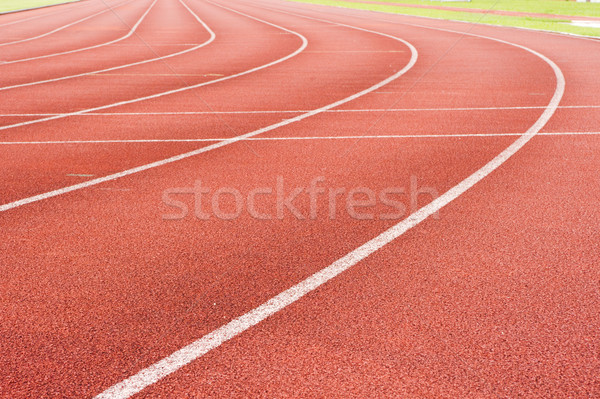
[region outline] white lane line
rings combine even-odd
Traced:
[[[104,187],[100,187],[102,188],[98,188],[98,190],[107,191],[114,191],[123,192],[127,192],[131,191],[131,189],[125,188],[120,188]]]
[[[555,63],[543,55],[529,48],[502,40],[474,34],[468,34],[514,46],[534,54],[550,65],[554,72],[557,80],[556,89],[548,106],[537,121],[519,138],[488,163],[432,202],[415,212],[405,219],[313,275],[279,294],[257,307],[188,345],[111,387],[96,397],[96,399],[123,399],[128,398],[214,349],[288,306],[337,276],[411,229],[461,195],[499,167],[520,149],[543,128],[555,111],[564,93],[565,80],[561,70]]]
[[[322,283],[317,284],[305,292],[298,291],[295,287],[284,292],[260,307],[233,321],[184,348],[178,351],[123,381],[111,387],[94,398],[99,399],[107,399],[128,398],[172,373],[238,334],[289,304]],[[395,40],[404,44],[410,49],[411,57],[407,65],[399,71],[386,79],[364,90],[336,102],[312,111],[230,140],[221,142],[190,153],[190,156],[238,141],[242,138],[248,138],[299,121],[354,100],[364,95],[372,92],[399,78],[414,66],[419,55],[413,45],[397,37],[374,31],[335,22],[324,21],[340,26],[375,34]],[[300,294],[290,302],[290,290]]]
[[[251,110],[247,111],[206,111],[142,112],[91,112],[73,116],[83,116],[87,117],[96,116],[168,116],[191,115],[233,114],[284,114],[288,113],[295,114],[310,112],[310,110]],[[542,110],[548,108],[545,106],[507,106],[505,107],[484,107],[452,108],[403,108],[381,109],[335,109],[324,111],[326,113],[344,113],[397,112],[441,112],[464,111],[481,111],[512,110],[534,110],[538,109]],[[64,115],[60,113],[6,113],[0,115],[0,117],[31,117]],[[560,106],[556,109],[599,109],[600,105],[574,105],[572,106]],[[204,76],[213,76],[211,73]]]
[[[104,73],[92,72],[91,74],[99,76],[148,76],[152,77],[161,76],[167,76],[174,77],[173,73]],[[212,73],[202,74],[177,73],[177,76],[182,77],[217,77],[226,76],[223,74]],[[156,60],[154,59],[150,60],[146,60],[142,62],[150,62]],[[125,66],[120,66],[117,68],[122,68]],[[167,56],[171,57],[172,55]]]
[[[43,200],[102,183],[171,163],[231,144],[239,141],[244,138],[250,137],[305,118],[321,111],[317,110],[303,115],[304,116],[286,120],[274,125],[211,145],[189,152],[120,172],[48,192],[9,203],[0,206],[0,212],[16,208],[24,205]],[[237,77],[249,74],[283,62],[292,58],[304,51],[308,44],[307,39],[299,33],[280,26],[232,9],[212,3],[216,6],[276,28],[300,38],[302,44],[295,51],[275,61],[223,78],[187,87],[114,104],[57,116],[8,126],[0,127],[0,130],[23,125],[42,122],[68,116],[140,101],[180,92]],[[340,102],[332,106],[338,105],[344,102]]]
[[[327,54],[344,53],[399,53],[405,53],[405,51],[399,50],[315,50],[311,51],[307,51],[306,53],[323,53]]]
[[[23,87],[36,85],[65,80],[80,77],[93,75],[117,70],[129,67],[167,59],[197,50],[209,44],[215,40],[216,36],[214,32],[183,2],[183,0],[179,0],[180,2],[207,31],[209,32],[210,36],[208,40],[191,48],[167,55],[127,64],[84,73],[27,83],[10,86],[0,87],[0,91]],[[132,28],[129,34],[130,35],[135,31],[146,16],[157,0],[155,0],[150,7],[137,23]],[[110,44],[110,42],[99,45],[100,46],[104,46]],[[76,51],[82,51],[85,49],[80,49]],[[125,37],[116,40],[123,40]],[[57,116],[61,114],[53,114]],[[48,116],[49,114],[43,115]],[[43,114],[38,115],[42,116]]]
[[[78,20],[65,25],[63,25],[53,30],[40,35],[28,38],[18,40],[10,42],[0,43],[0,47],[10,45],[31,41],[37,39],[48,36],[55,33],[63,30],[74,25],[75,25],[102,14],[112,11],[114,9],[111,7],[107,9],[88,16],[84,18]],[[122,5],[128,4],[132,2],[132,0],[125,2],[121,2],[114,7],[118,7]],[[4,64],[11,63],[10,61],[8,62],[4,62]]]
[[[292,53],[276,60],[248,70],[231,75],[193,85],[167,91],[130,100],[127,100],[102,106],[66,113],[59,114],[52,116],[8,125],[0,126],[0,131],[59,119],[79,115],[85,114],[96,111],[112,108],[119,106],[140,102],[190,90],[232,79],[253,73],[283,62],[294,57],[304,51],[308,43],[305,37],[298,33],[279,26],[226,7],[217,5],[217,6],[252,19],[294,35],[301,39],[302,45]],[[0,206],[0,211],[3,209]]]
[[[48,58],[85,51],[102,47],[119,42],[128,38],[132,35],[146,17],[155,4],[157,0],[154,1],[130,30],[126,35],[110,41],[86,47],[60,52],[44,55],[14,60],[4,61],[1,65],[6,65]],[[31,84],[24,84],[22,85],[18,85],[6,87],[1,89],[7,89],[29,85]],[[112,11],[114,8],[109,9],[102,12]],[[123,5],[123,3],[119,3],[116,7]],[[130,3],[132,1],[125,3],[125,5]]]
[[[522,133],[483,133],[481,134],[440,134],[408,135],[380,135],[358,136],[308,136],[286,137],[252,137],[241,139],[239,141],[308,141],[331,140],[380,139],[400,139],[467,138],[508,137],[515,137],[522,136]],[[191,138],[189,139],[119,139],[97,140],[76,140],[54,141],[18,141],[0,142],[0,145],[35,145],[58,144],[110,144],[114,143],[118,144],[135,143],[182,143],[205,142],[218,142],[228,140],[228,138]],[[600,135],[600,132],[539,132],[535,136],[593,136]]]
[[[158,43],[153,43],[152,46],[154,48],[165,46],[171,47],[176,46],[187,46],[189,47],[197,45],[199,43],[182,43],[164,42],[160,42]],[[114,47],[119,47],[123,48],[124,47],[133,47],[148,48],[148,45],[145,43],[118,43],[120,44],[115,44]]]

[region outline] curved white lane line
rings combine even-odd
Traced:
[[[10,45],[26,42],[41,38],[55,33],[82,22],[113,10],[113,6],[107,9],[88,16],[86,17],[70,23],[59,27],[53,30],[40,35],[28,38],[10,42],[0,43],[0,47]],[[131,3],[134,0],[129,0],[131,1],[121,2],[114,7],[117,7]],[[11,62],[3,62],[6,64]]]
[[[16,208],[21,206],[92,186],[167,164],[174,162],[236,142],[248,137],[270,130],[275,129],[274,125],[263,129],[240,136],[225,140],[216,144],[183,154],[159,161],[106,176],[34,196],[26,198],[2,205],[0,205],[0,212]],[[78,115],[98,110],[160,97],[175,93],[181,92],[238,77],[252,73],[286,61],[299,54],[307,47],[308,42],[306,38],[301,34],[288,29],[223,6],[212,3],[216,6],[244,16],[292,34],[301,39],[301,46],[293,52],[282,58],[249,70],[222,78],[190,86],[132,100],[125,101],[105,106],[99,107],[32,121],[1,127],[0,130],[52,120],[74,115]],[[291,120],[281,122],[277,127],[296,121]]]
[[[411,229],[458,197],[500,166],[528,142],[548,121],[556,109],[564,93],[565,81],[562,72],[555,63],[540,53],[520,45],[498,40],[525,50],[539,57],[551,66],[557,79],[557,86],[549,105],[532,127],[491,161],[432,202],[412,214],[406,219],[400,222],[323,269],[250,311],[146,368],[125,380],[111,387],[96,397],[96,399],[123,399],[128,398],[193,361],[293,303],[345,271]]]
[[[127,34],[119,38],[106,42],[82,48],[55,53],[21,59],[16,60],[4,61],[0,65],[6,65],[30,61],[35,60],[48,58],[85,51],[92,49],[98,48],[119,42],[128,38],[131,36],[143,21],[154,6],[158,0],[154,0],[150,6],[131,29]],[[129,4],[131,1],[124,4],[121,3],[117,6]],[[113,8],[110,9],[102,12],[111,11]]]
[[[128,398],[193,361],[272,314],[291,303],[275,299],[286,295],[291,290],[295,290],[297,286],[284,292],[260,307],[233,321],[143,370],[123,381],[111,387],[94,398],[97,399],[123,399]],[[356,99],[382,87],[402,76],[415,65],[419,54],[412,44],[394,36],[361,28],[330,21],[325,21],[332,24],[375,34],[393,39],[407,46],[411,52],[411,57],[407,65],[399,71],[382,81],[351,96],[304,114],[232,139],[226,140],[183,155],[187,157],[195,155],[264,133],[318,114]],[[299,298],[294,298],[292,302]]]
[[[150,59],[104,69],[67,76],[56,78],[10,86],[0,87],[0,91],[8,90],[23,87],[25,87],[54,82],[80,77],[117,70],[125,68],[144,64],[157,61],[161,61],[190,52],[197,50],[211,43],[217,37],[214,33],[182,0],[178,0],[210,34],[210,38],[204,42],[188,49],[164,56],[161,56]],[[139,24],[144,18],[150,9],[146,13],[131,30],[130,34],[136,30]],[[155,4],[157,0],[155,0],[151,7]]]

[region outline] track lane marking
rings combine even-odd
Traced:
[[[435,138],[439,139],[448,138],[476,138],[499,137],[515,137],[522,136],[522,133],[484,133],[480,134],[445,134],[403,135],[380,135],[358,136],[309,136],[287,137],[253,137],[241,139],[239,141],[307,141],[330,140],[378,139],[408,139],[419,138],[428,139]],[[178,143],[201,142],[218,142],[228,140],[227,138],[192,138],[188,139],[142,139],[86,140],[44,141],[16,141],[0,142],[0,145],[34,145],[57,144],[100,144],[123,143]],[[600,135],[600,132],[539,132],[535,136],[589,136]]]
[[[29,61],[48,58],[85,51],[92,49],[98,48],[119,42],[128,38],[132,35],[145,18],[158,0],[154,0],[153,2],[127,34],[119,38],[106,42],[91,46],[61,52],[38,56],[15,60],[4,61],[0,65],[7,65]],[[11,88],[32,85],[30,84],[22,84],[24,85],[7,86],[9,87],[0,88],[0,90],[5,90]],[[120,2],[116,7],[123,5],[129,4],[131,1],[124,4]],[[112,7],[102,12],[114,11]]]
[[[379,53],[405,53],[405,51],[399,50],[353,50],[355,51],[349,50],[314,50],[312,51],[307,51],[307,53],[327,53],[325,54],[334,53],[374,53],[372,54]]]
[[[149,76],[153,77],[160,76],[175,76],[170,73],[99,73],[95,72],[91,75],[100,76]],[[217,77],[226,76],[223,74],[214,73],[200,74],[178,73],[177,76],[182,77]],[[148,60],[143,62],[149,62]]]
[[[310,110],[252,110],[248,111],[205,111],[141,112],[90,112],[72,116],[166,116],[189,115],[233,114],[272,114],[301,113],[310,112]],[[326,113],[358,113],[381,112],[438,112],[461,111],[478,111],[515,110],[534,110],[538,109],[542,110],[548,108],[545,106],[508,106],[506,107],[478,107],[456,108],[402,108],[380,109],[332,109],[323,112]],[[23,117],[54,116],[63,115],[63,113],[6,113],[0,115],[0,117]],[[572,106],[558,106],[557,109],[599,109],[600,105],[574,105]],[[207,74],[204,76],[210,76],[213,74]]]
[[[33,82],[14,85],[10,86],[0,87],[0,91],[8,90],[18,88],[31,86],[70,79],[79,77],[96,75],[100,76],[106,72],[108,72],[157,61],[161,61],[167,59],[197,50],[213,42],[216,37],[215,33],[200,19],[198,15],[191,10],[183,0],[178,0],[206,30],[210,36],[206,41],[191,48],[167,55],[118,66],[107,68],[104,69],[56,78]],[[137,23],[131,28],[129,35],[133,34],[143,20],[157,1],[155,0],[150,7]],[[103,46],[111,44],[111,42],[108,42],[97,46]],[[94,47],[79,49],[76,51],[83,51]],[[126,37],[115,40],[118,41],[125,39]],[[189,75],[183,75],[179,74],[178,76],[191,76]],[[106,74],[106,76],[111,76],[114,74]],[[163,74],[166,76],[174,76],[176,75],[171,75]],[[205,76],[211,75],[210,73]]]
[[[64,118],[74,116],[81,115],[100,110],[112,108],[162,97],[198,88],[212,84],[247,75],[257,71],[262,70],[290,59],[302,52],[306,47],[308,42],[305,37],[298,33],[257,18],[251,16],[225,7],[217,5],[217,6],[228,10],[282,30],[288,33],[299,37],[302,43],[300,47],[292,53],[274,61],[252,68],[248,70],[231,75],[193,85],[154,94],[133,99],[87,109],[66,113],[59,114],[49,117],[22,122],[9,125],[0,126],[0,131],[18,127],[26,126]],[[3,209],[0,206],[0,211]]]
[[[524,46],[502,40],[474,34],[469,34],[514,46],[534,54],[551,66],[556,78],[556,88],[549,104],[536,122],[522,135],[507,148],[477,171],[427,205],[412,214],[406,219],[400,222],[323,269],[237,318],[124,380],[114,385],[94,398],[96,399],[126,399],[176,371],[295,302],[356,264],[417,225],[461,195],[499,167],[511,157],[539,132],[555,112],[564,93],[565,81],[563,73],[555,63],[540,53]]]
[[[69,27],[80,23],[97,16],[111,11],[114,9],[110,5],[109,8],[105,10],[93,14],[81,19],[59,27],[53,30],[40,35],[28,38],[18,40],[10,42],[0,43],[0,47],[26,42],[45,37],[65,29]],[[130,0],[119,3],[113,7],[119,7],[133,2],[133,0]],[[8,64],[12,62],[4,62],[4,64]]]

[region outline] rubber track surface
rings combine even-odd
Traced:
[[[214,32],[214,40],[200,49],[162,61],[0,92],[0,205],[9,203],[174,156],[286,120],[368,89],[404,68],[413,57],[408,45],[376,32],[404,39],[418,50],[417,64],[396,80],[340,107],[226,146],[159,167],[0,212],[0,396],[7,398],[93,397],[259,305],[325,267],[398,222],[377,217],[391,210],[380,203],[357,212],[379,215],[370,221],[351,217],[340,202],[334,218],[329,217],[329,197],[317,196],[317,216],[311,219],[309,196],[300,194],[294,202],[303,220],[286,210],[282,219],[260,220],[244,212],[234,220],[195,218],[192,195],[174,196],[191,210],[182,220],[164,220],[178,210],[163,203],[164,190],[202,185],[212,189],[233,188],[245,196],[255,188],[275,188],[280,180],[287,194],[318,179],[324,189],[366,187],[377,193],[391,187],[406,189],[399,199],[410,212],[410,184],[444,193],[502,152],[522,134],[536,122],[554,95],[558,83],[550,65],[530,52],[492,38],[527,47],[553,60],[565,75],[566,89],[559,108],[541,132],[600,132],[600,54],[598,42],[536,32],[266,0],[255,1],[158,0],[133,36],[115,44],[50,58],[0,66],[0,87],[78,74],[164,56],[210,40],[211,35],[192,12]],[[599,135],[540,135],[536,137],[489,176],[428,219],[325,285],[138,394],[144,397],[600,397],[599,184]],[[2,61],[62,52],[106,42],[125,35],[153,3],[149,0],[137,0],[48,36],[0,48]],[[105,3],[95,0],[0,17],[0,35],[5,42],[32,37],[101,11]],[[1,127],[120,102],[129,103],[79,115],[8,128]],[[248,74],[192,89],[185,88],[247,71],[297,53],[286,60]],[[276,214],[274,196],[262,196],[255,206],[260,213]],[[134,102],[130,100],[179,89],[177,93]],[[231,212],[235,204],[223,195],[222,210]],[[347,138],[347,136],[411,136],[402,138]],[[419,195],[418,207],[429,203],[431,194]],[[208,196],[201,205],[210,210]]]

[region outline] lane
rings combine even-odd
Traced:
[[[407,140],[394,144],[376,141],[367,144],[307,143],[272,142],[250,145],[259,157],[241,143],[147,172],[5,212],[0,216],[12,240],[1,243],[6,264],[15,265],[2,289],[11,304],[5,337],[12,347],[3,347],[8,381],[19,381],[15,397],[51,391],[60,385],[61,392],[87,396],[97,393],[259,304],[352,250],[393,223],[389,220],[361,221],[348,216],[341,204],[336,219],[297,220],[286,210],[283,220],[260,221],[245,214],[233,222],[214,218],[202,222],[190,216],[180,221],[162,221],[162,216],[178,210],[161,202],[164,189],[192,186],[198,178],[209,188],[233,187],[246,194],[256,187],[276,187],[278,175],[282,177],[288,194],[293,187],[308,187],[317,176],[324,176],[328,187],[369,187],[378,192],[391,185],[408,188],[411,174],[424,186],[444,192],[515,141],[512,137],[431,142]],[[372,54],[345,53],[347,63],[328,63],[340,48],[364,45],[388,48],[389,39],[275,13],[268,13],[270,20],[301,31],[313,46],[286,64],[205,90],[228,109],[302,109],[369,85],[379,74],[369,73],[376,65],[391,65],[377,73],[391,73],[406,63],[406,53],[384,53],[393,63],[383,63]],[[422,55],[420,63],[396,84],[400,87],[424,74],[448,48],[450,34],[423,34],[422,30],[389,25],[389,33],[414,41]],[[522,81],[523,86],[552,87],[552,71],[538,59],[524,55],[513,71],[515,79],[523,79],[523,68],[537,70],[535,82]],[[472,43],[479,51],[460,50],[474,72],[486,69],[480,51],[494,53],[498,43]],[[494,79],[491,74],[480,80],[464,79],[474,89],[457,95],[468,97],[477,92],[481,104],[491,104],[497,93],[476,89]],[[296,125],[298,129],[319,130],[324,135],[338,130],[339,116],[333,113],[318,126],[309,126],[310,118]],[[437,79],[441,93],[458,79],[441,68],[426,75]],[[158,101],[147,108],[190,108],[190,97]],[[390,100],[373,93],[364,98],[365,104],[385,109]],[[274,202],[268,198],[257,204],[261,212],[273,212]],[[308,216],[309,199],[304,196],[295,203]],[[319,197],[319,209],[328,212],[327,198]],[[324,65],[340,65],[349,71],[340,76],[340,72]],[[181,135],[177,129],[165,129],[161,134]],[[183,134],[212,133],[199,128]],[[391,210],[379,203],[377,215]],[[208,385],[188,384],[188,388],[200,390]],[[35,383],[42,377],[49,382],[43,388]],[[224,384],[213,384],[215,390],[232,388]],[[29,135],[42,137],[45,133],[37,129]],[[236,4],[236,8],[250,12],[253,8]],[[198,367],[217,367],[210,360]],[[27,311],[26,324],[16,324]],[[17,344],[13,331],[24,337]],[[251,389],[243,383],[238,386],[247,392]],[[234,204],[222,204],[226,212]],[[263,358],[254,364],[268,365]],[[191,207],[190,196],[182,198]],[[279,384],[280,391],[292,385]],[[40,370],[38,364],[53,365]],[[165,385],[151,389],[173,389]],[[344,158],[339,155],[352,148]],[[27,290],[35,282],[36,290]],[[54,309],[50,318],[46,310]],[[21,359],[30,358],[26,366]]]

